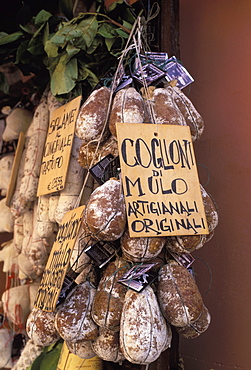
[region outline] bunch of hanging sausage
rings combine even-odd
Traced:
[[[79,237],[74,248],[71,259],[71,268],[79,275],[76,279],[77,285],[53,313],[33,308],[27,318],[26,330],[31,343],[39,348],[57,341],[60,337],[64,339],[70,351],[82,358],[91,358],[97,355],[104,360],[122,363],[125,359],[133,363],[147,364],[156,360],[164,350],[170,347],[172,334],[170,326],[176,327],[179,333],[186,338],[195,338],[205,331],[210,323],[210,316],[191,272],[174,260],[172,254],[190,253],[200,248],[211,239],[218,222],[218,214],[213,200],[201,185],[201,190],[209,231],[208,235],[133,238],[129,236],[127,227],[125,203],[120,179],[112,178],[100,185],[92,181],[80,203],[86,205]],[[36,191],[41,163],[40,145],[33,145],[36,140],[45,140],[46,127],[36,127],[31,125],[28,130],[23,158],[15,192],[12,200],[11,209],[14,219],[14,244],[19,253],[18,260],[21,277],[28,276],[34,280],[39,279],[45,266],[58,226],[66,212],[74,207],[90,167],[109,154],[118,156],[118,149],[115,122],[130,123],[189,125],[193,141],[199,139],[204,129],[203,119],[185,94],[174,84],[161,88],[151,87],[140,92],[133,87],[124,88],[114,94],[111,105],[111,90],[105,86],[94,90],[81,107],[76,124],[74,143],[65,188],[60,192],[36,198]],[[157,279],[139,293],[117,282],[134,264],[156,262],[155,269],[158,275]],[[98,241],[119,241],[120,248],[116,256],[102,269],[99,281],[94,278],[94,263],[83,251],[87,246]],[[47,104],[48,113],[59,105],[47,91],[41,103]],[[40,126],[45,117],[40,115]]]

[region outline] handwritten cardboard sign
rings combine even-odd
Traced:
[[[117,130],[120,161],[124,194],[125,198],[130,237],[138,237],[184,235],[207,234],[208,230],[199,182],[196,163],[189,126],[150,124],[133,124],[117,123]]]
[[[64,280],[69,264],[70,259],[75,242],[78,235],[81,220],[82,220],[84,208],[86,206],[82,206],[66,213],[61,223],[54,243],[45,268],[37,294],[34,305],[35,307],[45,311],[54,311],[56,306],[57,302]]]
[[[40,196],[64,189],[67,173],[70,157],[74,136],[75,125],[81,100],[81,96],[78,97],[52,112],[50,119],[46,142],[44,148],[44,152],[41,167],[37,195]]]

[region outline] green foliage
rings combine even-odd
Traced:
[[[65,98],[79,94],[80,86],[87,95],[100,78],[112,67],[116,67],[117,59],[124,47],[134,21],[133,17],[124,4],[120,5],[123,1],[119,0],[111,6],[115,19],[110,18],[101,0],[96,0],[96,8],[103,12],[91,13],[80,13],[77,17],[70,19],[72,15],[72,2],[68,0],[59,0],[59,7],[70,20],[66,21],[61,17],[57,17],[42,9],[27,25],[21,25],[19,30],[9,35],[0,31],[0,64],[4,63],[12,51],[14,55],[14,61],[25,75],[31,72],[36,74],[43,73],[47,69],[52,92],[55,96]],[[117,12],[118,6],[123,6],[123,12]],[[3,80],[0,85],[3,86]]]
[[[51,90],[54,96],[60,95],[69,93],[75,86],[76,81],[78,76],[78,72],[77,59],[73,58],[70,59],[68,53],[64,53],[60,58],[55,68],[51,74]]]
[[[13,42],[19,39],[23,36],[23,33],[20,31],[10,34],[10,35],[4,32],[0,32],[0,45],[5,45]]]
[[[61,23],[57,31],[54,35],[45,42],[44,49],[46,53],[46,65],[50,72],[51,88],[53,94],[58,96],[67,94],[73,91],[79,82],[85,82],[85,91],[92,89],[109,68],[116,65],[118,53],[122,51],[129,34],[122,29],[105,15],[96,13],[82,13],[70,21]],[[128,29],[132,25],[126,22]]]
[[[110,4],[109,11],[110,11],[114,10],[118,4],[122,4],[124,0],[118,0],[115,2],[111,5]]]
[[[54,35],[50,40],[50,44],[59,48],[65,48],[69,44],[73,46],[78,47],[83,50],[87,50],[88,47],[90,47],[96,35],[98,28],[98,24],[96,16],[90,16],[77,24],[71,22],[63,23],[58,31]]]
[[[33,363],[27,370],[56,370],[61,351],[63,343],[61,340],[56,343],[52,345],[45,347],[44,348],[42,353],[37,357]]]
[[[52,14],[44,10],[41,10],[34,19],[34,24],[38,29],[43,26],[44,26],[47,21],[49,20],[52,15]]]

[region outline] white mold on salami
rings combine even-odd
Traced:
[[[105,270],[103,275],[99,283],[92,307],[92,317],[98,326],[107,328],[114,331],[118,331],[120,326],[120,320],[125,296],[127,288],[118,282],[118,281],[125,273],[129,268],[129,266],[127,262],[119,258],[114,261],[110,262]]]
[[[166,241],[165,237],[146,237],[134,238],[129,236],[129,232],[127,230],[123,235],[121,239],[121,247],[124,257],[128,260],[134,262],[146,262],[157,256],[161,251],[164,246]]]
[[[153,362],[160,356],[161,352],[170,346],[171,340],[171,331],[170,327],[166,322],[161,312],[155,295],[151,287],[147,286],[142,292],[138,293],[131,290],[127,291],[124,304],[121,318],[120,333],[120,347],[126,359],[132,363],[145,364]]]
[[[202,193],[202,198],[205,210],[206,217],[208,225],[209,232],[211,232],[215,229],[218,224],[219,220],[218,214],[215,203],[214,202],[212,198],[203,187],[204,186],[200,185],[201,195]]]
[[[99,331],[99,335],[96,340],[92,343],[92,347],[97,356],[101,358],[105,361],[109,361],[117,363],[120,363],[126,359],[120,349],[119,342],[119,333],[113,331],[106,328],[100,328]]]
[[[46,346],[56,342],[60,338],[54,324],[55,320],[55,312],[49,312],[38,309],[34,307],[31,312],[27,320],[26,325],[26,329],[28,337],[37,345]]]
[[[96,239],[112,241],[120,238],[125,230],[126,224],[126,214],[125,203],[120,181],[116,179],[110,179],[94,190],[90,197],[85,210],[84,217],[84,221],[88,229]]]
[[[101,139],[102,141],[107,138],[108,132],[108,128],[105,129],[103,137],[101,138],[101,134],[104,127],[107,115],[109,103],[110,95],[110,89],[103,87],[93,91],[81,107],[76,121],[76,135],[85,143],[95,140]]]
[[[55,228],[55,223],[50,221],[49,218],[49,207],[50,193],[48,196],[47,194],[39,197],[38,198],[37,215],[36,230],[36,234],[41,238],[46,238],[50,236],[54,232]]]
[[[181,125],[186,125],[185,119],[184,118],[177,106],[173,98],[171,92],[164,88],[156,88],[153,93],[153,97],[154,101],[153,108],[155,119],[157,124]]]
[[[76,207],[76,204],[78,200],[80,191],[81,191],[84,179],[85,171],[78,162],[79,149],[81,144],[81,140],[76,136],[74,136],[73,144],[69,164],[65,186],[63,190],[61,190],[56,209],[55,210],[55,219],[59,225],[60,224],[65,214],[66,213]]]
[[[203,308],[203,301],[201,295],[193,277],[187,269],[176,262],[170,259],[159,271],[157,293],[158,299],[162,313],[166,319],[171,325],[181,327],[189,325],[198,319]]]
[[[27,139],[25,143],[26,148],[26,152],[24,164],[23,175],[20,186],[19,197],[16,203],[17,212],[23,213],[28,206],[29,202],[33,202],[36,198],[41,165],[43,153],[43,149],[47,134],[48,125],[49,121],[49,114],[47,98],[48,94],[48,89],[46,89],[34,114],[33,119],[29,128],[27,132]]]
[[[183,92],[183,91],[176,86],[172,87],[173,86],[168,86],[167,88],[171,93],[176,104],[178,108],[181,112],[185,119],[186,123],[190,128],[193,141],[199,139],[201,136],[204,130],[204,121],[202,117],[198,112],[190,100]]]
[[[20,215],[20,216],[14,219],[14,223],[13,238],[14,246],[18,254],[20,254],[22,250],[23,238],[24,238],[23,229],[23,215]]]
[[[98,335],[98,330],[97,326],[93,321],[91,317],[91,309],[94,297],[96,291],[87,281],[81,284],[80,284],[73,289],[59,308],[55,320],[55,324],[58,332],[62,338],[66,341],[76,342],[80,340],[94,340]]]
[[[80,340],[76,342],[66,341],[66,345],[70,352],[83,359],[88,359],[92,358],[96,356],[96,354],[93,350],[92,345],[92,341],[84,340]]]
[[[187,326],[179,328],[177,328],[179,334],[185,338],[188,339],[192,339],[196,338],[206,331],[207,330],[209,326],[211,321],[211,317],[209,312],[207,308],[204,306],[200,316],[198,318],[195,322]]]
[[[117,137],[116,130],[116,123],[144,123],[145,113],[144,104],[142,96],[137,92],[135,88],[129,87],[130,88],[125,88],[118,91],[115,96],[113,102],[109,119],[109,128],[113,136]]]

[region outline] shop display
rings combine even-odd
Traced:
[[[218,212],[213,199],[198,181],[193,145],[202,135],[204,128],[203,118],[182,90],[193,79],[184,68],[175,68],[178,63],[176,57],[169,58],[167,53],[151,53],[144,44],[140,16],[130,25],[131,33],[119,28],[127,42],[123,47],[115,69],[109,72],[109,80],[101,80],[85,95],[59,97],[59,87],[51,76],[53,83],[45,88],[33,112],[18,107],[9,114],[3,139],[7,141],[18,138],[24,141],[24,148],[0,159],[0,173],[12,182],[13,191],[8,194],[10,200],[8,208],[5,197],[0,202],[0,214],[3,220],[1,232],[13,233],[13,240],[0,251],[0,260],[5,262],[4,272],[14,275],[17,286],[8,286],[2,296],[4,319],[24,335],[26,343],[19,356],[13,360],[13,369],[26,370],[39,356],[45,347],[49,346],[58,353],[63,348],[57,369],[61,370],[63,351],[84,360],[97,358],[123,366],[123,362],[147,366],[159,358],[164,351],[171,349],[172,329],[187,339],[196,338],[210,326],[210,317],[191,270],[193,259],[192,253],[202,247],[213,237],[218,221]],[[100,37],[106,35],[106,44],[112,41],[109,25],[105,23],[99,30]],[[59,50],[61,44],[54,34],[47,47]],[[98,25],[90,18],[75,21],[76,38],[80,37],[77,28],[84,21],[92,21],[97,32]],[[0,186],[2,197],[6,194],[10,185],[3,182]],[[17,113],[25,119],[16,122],[13,117]],[[17,160],[16,175],[10,171]],[[66,37],[62,29],[57,36]],[[95,38],[90,36],[89,48]],[[26,361],[28,352],[34,354]]]

